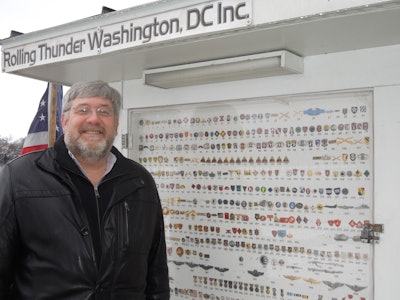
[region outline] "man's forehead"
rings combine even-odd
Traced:
[[[81,105],[85,105],[85,104],[89,105],[95,103],[93,104],[111,105],[113,105],[112,104],[111,100],[102,97],[98,97],[96,96],[94,97],[79,97],[74,99],[73,102],[76,104]]]

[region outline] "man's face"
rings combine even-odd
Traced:
[[[71,109],[62,115],[62,124],[65,137],[65,142],[69,150],[76,156],[85,160],[97,160],[105,157],[111,148],[118,130],[118,119],[115,118],[111,100],[97,97],[89,98],[77,98],[73,100]]]

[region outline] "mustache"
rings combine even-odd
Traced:
[[[104,132],[104,128],[102,126],[86,125],[80,128],[81,131],[95,131]]]

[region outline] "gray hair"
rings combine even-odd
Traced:
[[[115,118],[119,119],[119,114],[120,112],[122,99],[120,93],[105,82],[99,80],[95,81],[81,81],[74,84],[71,87],[64,96],[63,99],[62,109],[63,113],[67,112],[71,109],[73,101],[77,98],[84,98],[99,97],[110,100],[112,102],[114,113]]]

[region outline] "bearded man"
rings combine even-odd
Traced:
[[[100,300],[168,300],[170,295],[163,216],[159,197],[153,178],[144,167],[122,155],[113,145],[118,128],[121,99],[120,93],[103,81],[83,81],[73,85],[63,98],[62,117],[63,135],[55,142],[54,146],[41,151],[28,153],[5,165],[0,172],[0,299],[7,300],[15,299]]]

